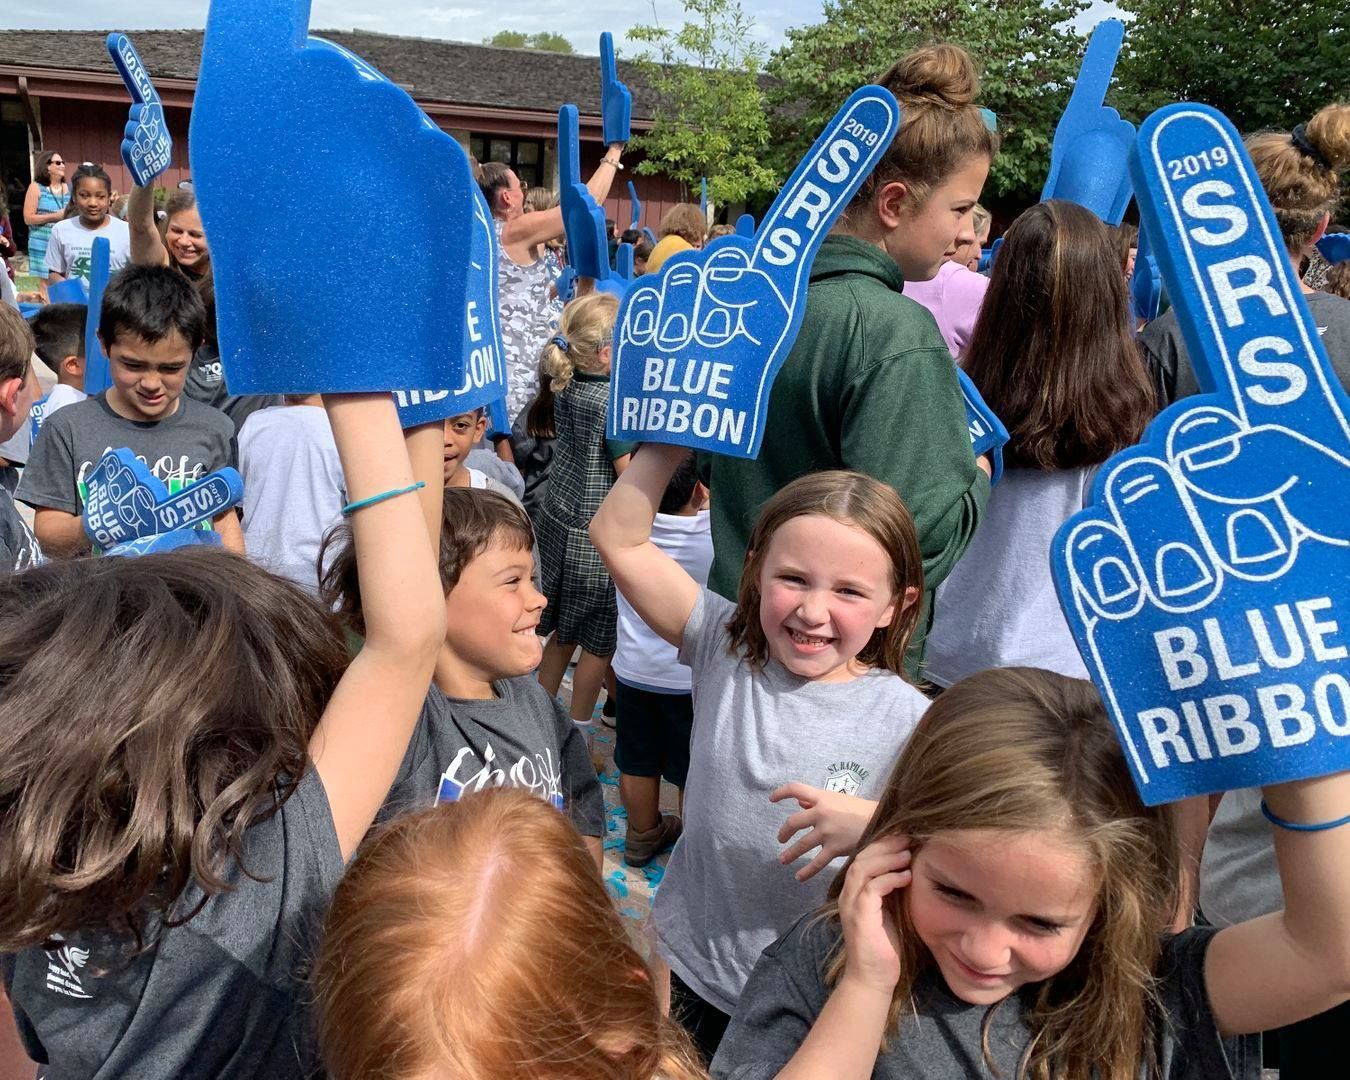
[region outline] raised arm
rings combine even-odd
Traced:
[[[139,265],[166,266],[170,264],[169,256],[156,224],[153,188],[133,186],[128,202],[127,213],[127,222],[130,231],[131,253],[132,262]]]
[[[701,586],[674,560],[651,541],[651,531],[657,510],[670,479],[689,451],[678,446],[646,443],[630,460],[590,524],[590,537],[604,560],[615,585],[647,625],[663,639],[678,647],[682,642],[684,630],[698,598]]]
[[[444,632],[443,596],[421,503],[412,490],[355,509],[350,515],[367,632],[364,645],[345,672],[310,742],[310,751],[327,792],[343,857],[351,857],[389,792],[421,709]],[[327,395],[323,396],[346,478],[347,496],[352,504],[414,486],[414,475],[392,399],[385,395]],[[430,485],[440,482],[438,462],[437,476],[419,478]]]
[[[524,244],[532,246],[565,237],[565,230],[561,207],[557,206],[545,211],[524,214],[508,222],[502,229],[501,240],[504,245]],[[618,166],[623,147],[619,143],[608,147],[600,165],[585,184],[597,203],[603,204],[619,171]]]

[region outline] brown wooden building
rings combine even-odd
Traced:
[[[421,108],[478,159],[508,162],[527,184],[556,187],[556,110],[567,101],[579,106],[583,177],[595,168],[603,151],[599,113],[599,70],[596,58],[364,32],[314,31],[314,36],[326,38],[361,56],[409,92]],[[70,164],[93,160],[104,165],[120,192],[130,190],[130,178],[121,163],[119,147],[130,101],[104,46],[105,31],[0,31],[0,168],[12,196],[20,199],[31,177],[32,157],[43,148],[59,151]],[[187,134],[202,45],[202,32],[197,30],[136,31],[131,35],[161,96],[174,140],[174,163],[158,182],[169,188],[190,177]],[[655,229],[666,209],[688,196],[679,183],[662,176],[636,176],[629,161],[604,208],[623,230],[631,218],[626,180],[634,179],[643,207],[642,225]],[[633,130],[650,127],[652,98],[627,64],[619,63],[620,74],[634,92]],[[391,163],[391,187],[416,184],[420,178],[397,174],[397,163]],[[303,186],[307,167],[301,147],[294,163],[295,182]]]

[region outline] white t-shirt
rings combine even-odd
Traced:
[[[112,217],[106,218],[104,227],[94,230],[86,229],[77,216],[59,221],[52,229],[47,250],[46,263],[48,270],[58,272],[68,279],[79,278],[88,283],[90,279],[92,246],[95,239],[105,237],[110,241],[110,274],[115,273],[130,261],[130,238],[128,225],[122,220]]]
[[[645,624],[620,591],[616,591],[617,609],[617,646],[611,662],[616,676],[628,685],[657,692],[686,693],[691,689],[692,669],[679,661],[676,648],[659,637]],[[713,553],[709,511],[690,516],[657,514],[652,529],[652,542],[683,567],[699,586],[706,586]]]
[[[239,434],[239,467],[244,482],[243,531],[248,557],[266,569],[288,579],[312,593],[318,593],[318,551],[325,532],[340,521],[345,497],[345,480],[326,412],[320,406],[271,406],[249,415]]]
[[[1081,468],[1047,472],[1033,469],[1009,468],[991,493],[981,525],[964,555],[937,591],[933,627],[927,640],[925,676],[944,688],[973,673],[1000,666],[1023,665],[1039,667],[1072,677],[1087,678],[1087,671],[1071,635],[1052,582],[1049,553],[1056,530],[1083,506],[1093,468]]]
[[[64,384],[58,384],[52,388],[49,395],[40,402],[34,404],[31,414],[33,441],[37,438],[42,424],[63,407],[86,400],[88,395],[82,391]]]

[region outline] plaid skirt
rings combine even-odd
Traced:
[[[548,600],[537,631],[545,636],[557,631],[559,642],[579,644],[587,653],[608,658],[615,651],[617,614],[614,585],[585,527],[570,527],[558,521],[545,506],[541,509],[537,532],[541,590]]]

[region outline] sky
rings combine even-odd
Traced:
[[[532,0],[531,4],[503,5],[480,0],[448,0],[443,5],[421,0],[313,0],[310,25],[327,29],[353,29],[477,42],[502,29],[558,32],[569,38],[579,53],[596,53],[599,32],[612,30],[623,54],[622,33],[635,24],[653,22],[653,15],[663,26],[678,26],[683,11],[679,0],[652,0],[647,4],[610,0]],[[59,0],[5,0],[0,11],[0,29],[94,29],[130,31],[153,28],[202,28],[208,0],[83,0],[78,6]],[[785,29],[821,21],[821,0],[741,0],[745,9],[755,20],[760,37],[770,49],[781,43]],[[1085,29],[1115,11],[1107,0],[1096,0],[1078,21]]]

